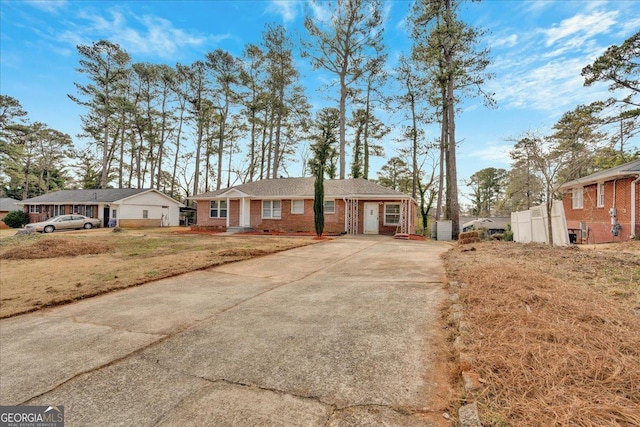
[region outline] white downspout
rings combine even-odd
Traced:
[[[637,208],[636,187],[640,179],[640,174],[638,177],[633,181],[631,187],[631,210],[632,208],[631,217],[631,225],[630,236],[634,236],[637,237],[636,234],[637,217],[636,216],[637,212]]]
[[[349,225],[349,214],[350,214],[349,210],[347,206],[347,201],[346,197],[343,196],[344,210],[344,231],[349,235],[350,231],[348,227]]]
[[[230,211],[231,213],[230,204],[230,200],[228,196],[226,199],[227,216],[226,214],[226,227],[228,230],[230,223]]]

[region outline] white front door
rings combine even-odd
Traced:
[[[364,203],[364,234],[378,234],[379,230],[379,207],[378,203]]]

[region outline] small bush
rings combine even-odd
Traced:
[[[503,235],[503,240],[506,241],[513,241],[514,237],[514,234],[511,228],[511,224],[509,223],[507,224],[507,228],[505,231]]]
[[[29,223],[29,215],[22,211],[17,210],[9,212],[4,218],[3,222],[8,226],[12,228],[20,228]]]

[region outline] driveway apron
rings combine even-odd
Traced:
[[[438,307],[446,296],[443,286],[444,272],[439,255],[449,247],[439,242],[395,240],[384,236],[348,236],[271,255],[170,278],[65,306],[0,320],[0,405],[64,405],[66,426],[182,426],[189,425],[214,426],[352,426],[359,425],[436,426],[445,424],[433,422],[435,381],[432,370]]]

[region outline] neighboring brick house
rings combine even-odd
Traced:
[[[563,201],[567,225],[570,231],[574,230],[578,237],[578,242],[591,243],[597,243],[623,241],[640,235],[640,159],[578,179],[569,182],[559,187],[563,194]]]
[[[103,227],[112,226],[128,227],[159,226],[179,226],[179,209],[184,205],[155,189],[94,189],[92,190],[65,190],[53,192],[18,202],[30,216],[30,222],[42,221],[50,217],[66,214],[78,214],[101,219]]]
[[[196,227],[232,230],[243,230],[293,232],[314,232],[314,213],[313,209],[314,187],[314,177],[286,178],[262,180],[197,195],[190,198],[197,202],[197,218]],[[417,210],[416,203],[410,196],[363,179],[325,180],[325,220],[324,233],[331,234],[339,233],[360,234],[413,234]]]

